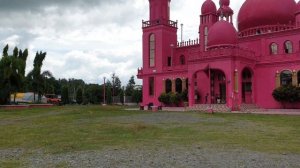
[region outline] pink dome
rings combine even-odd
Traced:
[[[217,9],[215,3],[211,0],[206,0],[203,4],[201,8],[201,13],[202,15],[211,14],[216,14]]]
[[[242,6],[239,12],[238,17],[238,27],[239,31],[242,31],[246,29],[255,27],[260,26],[268,25],[287,24],[293,23],[295,21],[295,17],[294,15],[296,7],[296,4],[294,0],[246,0]]]
[[[230,4],[230,0],[220,0],[219,2],[220,6],[229,6]]]
[[[233,45],[237,44],[238,39],[237,32],[231,23],[221,20],[214,24],[210,29],[208,33],[208,46],[220,46]]]

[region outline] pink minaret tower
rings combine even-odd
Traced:
[[[200,22],[199,31],[200,41],[201,47],[201,51],[206,51],[208,40],[208,32],[210,28],[215,23],[218,21],[217,11],[215,3],[211,0],[206,0],[203,4],[201,8]]]

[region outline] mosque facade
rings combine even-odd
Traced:
[[[171,0],[149,0],[150,15],[148,20],[142,22],[143,38],[143,67],[138,69],[138,78],[143,80],[143,105],[152,104],[156,107],[162,105],[157,98],[163,93],[175,92],[180,93],[186,90],[188,94],[188,106],[192,107],[200,104],[222,104],[232,110],[239,110],[244,104],[252,104],[262,108],[269,109],[282,108],[282,104],[276,101],[272,95],[273,90],[281,86],[290,85],[299,86],[300,82],[300,3],[297,4],[294,0],[246,0],[239,10],[237,20],[237,30],[233,25],[233,19],[234,12],[230,7],[230,0],[220,0],[218,8],[212,0],[205,0],[201,8],[199,28],[199,36],[195,40],[183,41],[178,41],[178,22],[170,20],[170,6]]]

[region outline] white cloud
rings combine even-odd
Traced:
[[[103,76],[109,77],[114,72],[119,76],[124,84],[126,84],[131,75],[136,75],[138,67],[142,66],[142,36],[141,21],[149,19],[148,12],[148,0],[127,0],[93,1],[94,3],[78,0],[74,0],[71,6],[62,1],[58,1],[55,5],[48,1],[40,1],[37,5],[35,0],[31,0],[32,4],[22,8],[23,2],[14,0],[14,5],[7,0],[8,5],[2,4],[0,14],[2,19],[0,27],[0,34],[1,42],[3,46],[8,43],[12,46],[18,45],[21,48],[29,48],[30,54],[27,71],[31,70],[35,52],[41,50],[47,52],[47,56],[44,65],[44,70],[50,70],[56,78],[79,78],[92,83],[102,83]],[[171,2],[171,20],[177,20],[184,25],[184,38],[185,40],[198,38],[199,17],[201,10],[201,6],[204,1],[194,0],[175,0]],[[237,17],[238,9],[244,1],[237,2],[232,0],[231,5]],[[178,31],[178,37],[180,37],[180,28]],[[218,1],[214,0],[214,1],[218,7]],[[20,3],[18,8],[16,3]],[[36,7],[30,7],[36,4]]]

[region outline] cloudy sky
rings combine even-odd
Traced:
[[[11,48],[17,46],[22,49],[27,48],[30,50],[27,72],[32,69],[32,64],[36,51],[46,51],[47,55],[44,65],[44,70],[50,70],[56,78],[73,78],[82,79],[89,83],[101,83],[104,76],[108,77],[114,72],[119,76],[125,85],[131,75],[136,75],[138,67],[141,67],[142,61],[142,45],[141,40],[142,36],[141,21],[148,19],[148,0],[0,0],[0,16],[1,20],[0,29],[0,47],[3,48],[5,44],[9,44]],[[205,0],[172,0],[171,7],[171,20],[177,20],[184,25],[184,40],[196,39],[198,35],[199,18],[201,5]],[[231,7],[234,9],[236,18],[238,11],[244,0],[231,0]],[[218,0],[213,1],[218,5]]]

